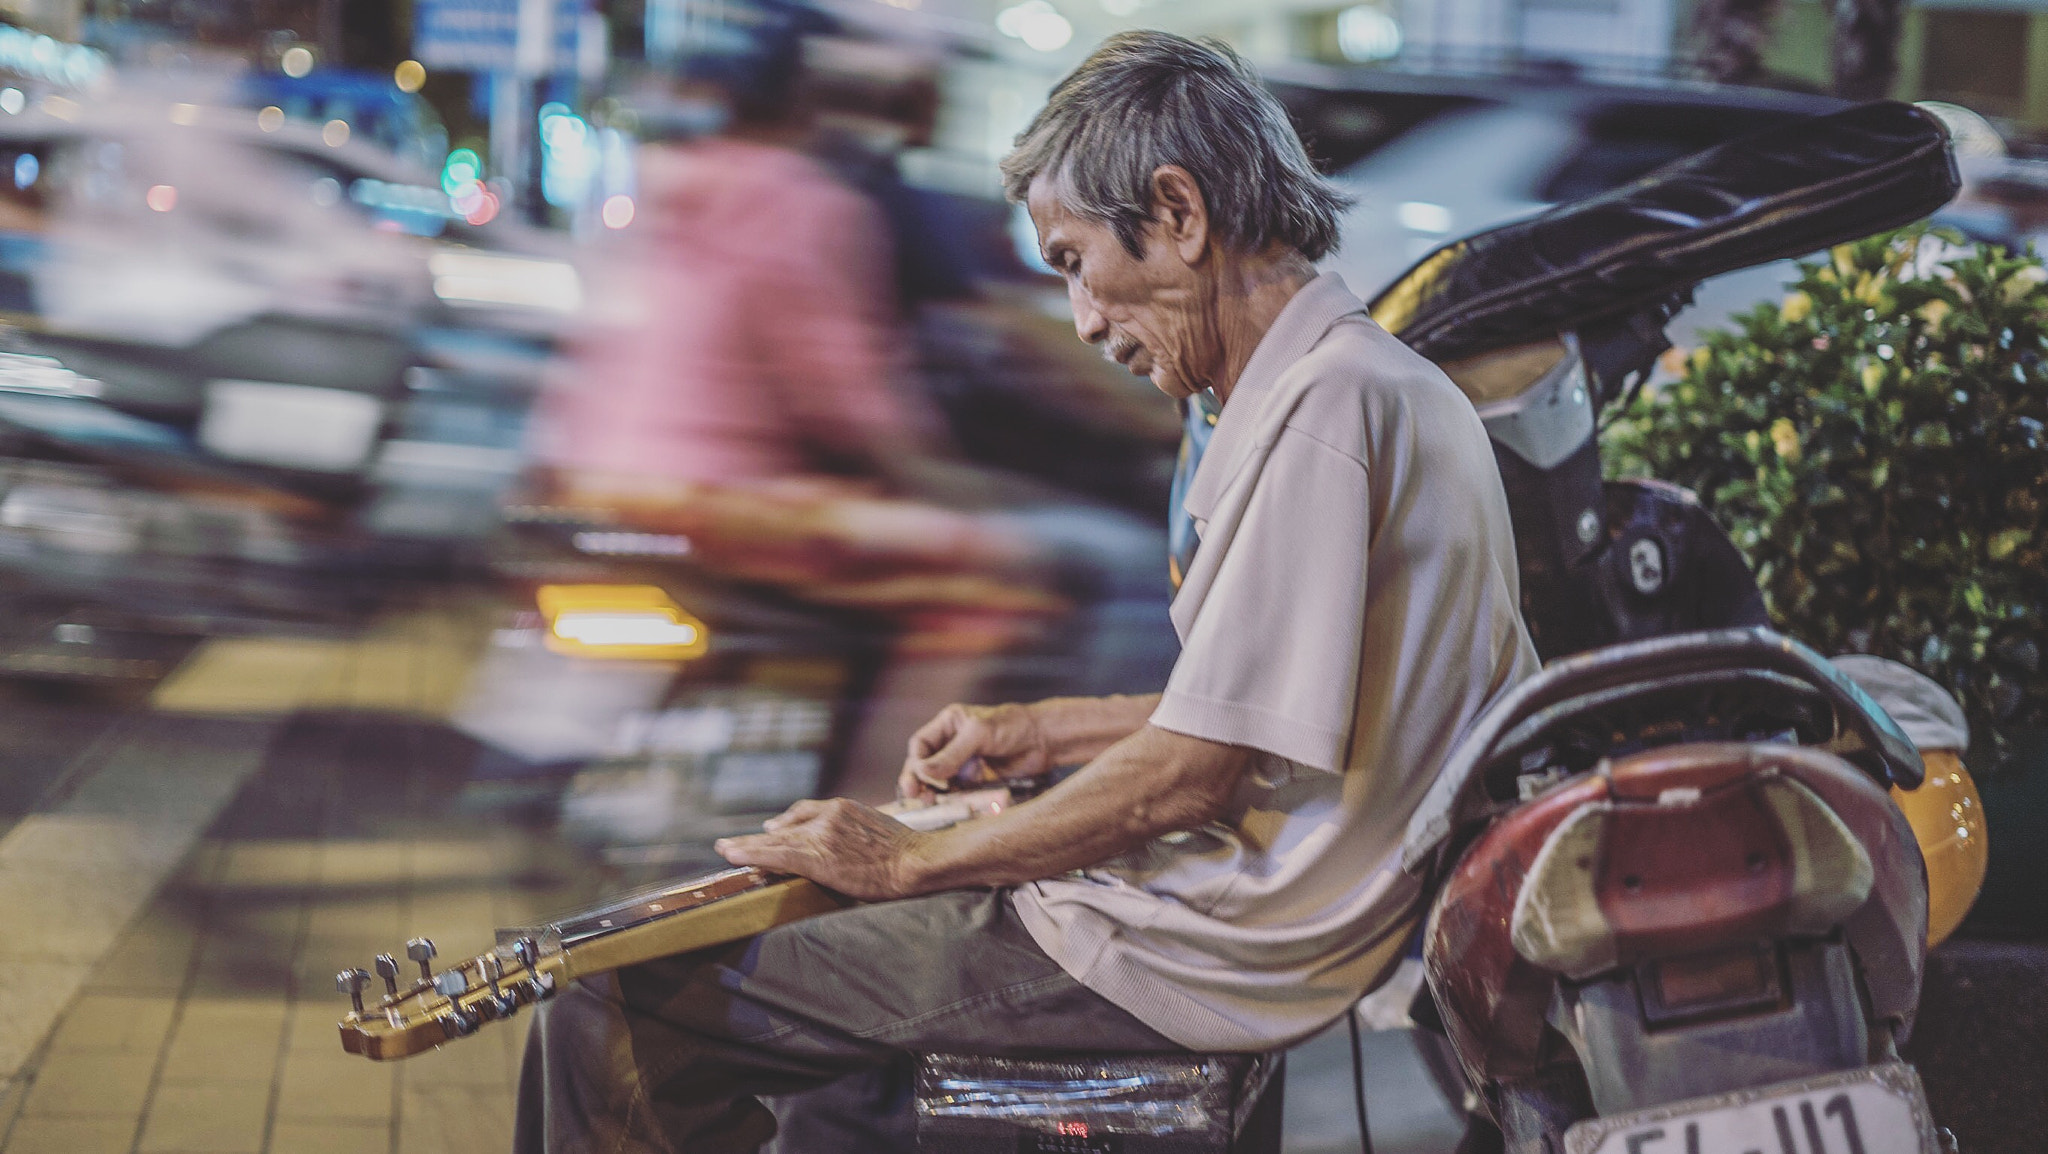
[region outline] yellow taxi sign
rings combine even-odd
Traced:
[[[695,658],[708,651],[709,633],[704,624],[681,608],[661,587],[646,585],[592,585],[545,585],[537,591],[536,600],[547,625],[545,644],[550,651],[578,657],[673,661]]]

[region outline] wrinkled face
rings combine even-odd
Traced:
[[[1141,257],[1132,257],[1108,225],[1072,213],[1063,204],[1054,179],[1041,175],[1032,182],[1026,200],[1046,262],[1066,280],[1078,336],[1136,375],[1145,376],[1170,397],[1181,399],[1210,386],[1223,357],[1215,322],[1214,289],[1207,274],[1189,265],[1156,222],[1143,229]]]

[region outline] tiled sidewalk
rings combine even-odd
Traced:
[[[0,1101],[7,1154],[342,1154],[457,1154],[508,1149],[517,1061],[524,1034],[516,1025],[494,1028],[445,1051],[383,1066],[342,1052],[334,1024],[348,1003],[334,992],[334,972],[401,949],[408,935],[433,936],[448,960],[485,949],[496,926],[523,923],[580,903],[597,883],[552,842],[450,812],[471,748],[433,720],[453,703],[478,631],[443,616],[394,622],[360,643],[339,643],[319,661],[274,659],[203,684],[170,685],[159,703],[174,711],[247,715],[288,711],[292,719],[274,727],[260,766],[150,905],[92,967],[83,988]]]
[[[497,926],[527,924],[586,903],[612,886],[557,839],[463,814],[456,798],[476,748],[448,727],[494,619],[491,606],[455,606],[389,620],[355,641],[236,641],[206,646],[160,689],[150,712],[65,803],[92,820],[48,823],[0,838],[0,925],[34,906],[38,939],[0,943],[0,1087],[0,1154],[500,1154],[509,1148],[522,1028],[500,1024],[445,1050],[385,1065],[343,1053],[335,1026],[348,1001],[334,992],[334,972],[401,949],[408,936],[433,936],[445,962],[486,949]],[[1342,1031],[1307,1043],[1289,1061],[1287,1147],[1290,1154],[1332,1154],[1357,1148]],[[1384,1154],[1436,1154],[1444,1148],[1444,1106],[1414,1070],[1372,1089],[1376,1148]],[[96,871],[112,858],[130,862],[120,895],[94,894]],[[1392,1067],[1402,1034],[1367,1035],[1371,1064]],[[25,843],[35,863],[14,862],[5,851]]]

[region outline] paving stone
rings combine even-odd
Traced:
[[[310,684],[330,670],[347,649],[344,642],[287,638],[218,638],[207,641],[152,691],[152,706],[163,712],[222,715],[287,714],[304,704]]]
[[[211,884],[220,889],[267,889],[308,884],[314,880],[318,859],[319,843],[308,839],[256,839],[234,841],[226,846],[225,862]]]
[[[308,937],[380,940],[399,936],[406,920],[403,905],[394,898],[356,899],[338,900],[316,897],[309,907]]]
[[[303,896],[290,890],[257,896],[243,894],[217,901],[211,909],[202,939],[202,947],[211,947],[223,943],[235,947],[259,949],[274,948],[282,955],[288,955],[302,933],[308,905]]]
[[[488,1024],[476,1035],[406,1059],[400,1064],[402,1085],[406,1092],[456,1087],[502,1088],[509,1091],[514,1082],[508,1073],[504,1054],[508,1043],[524,1036],[524,1023],[516,1021]]]
[[[286,1043],[288,1060],[291,1055],[309,1053],[320,1056],[333,1055],[348,1057],[342,1049],[339,1038],[338,1021],[349,1006],[346,997],[320,998],[316,996],[293,1004],[289,1017],[289,1036]],[[350,1057],[352,1061],[362,1060]]]
[[[189,930],[181,931],[162,930],[140,936],[132,932],[126,936],[91,969],[84,987],[89,991],[174,995],[184,986],[198,942],[197,934]]]
[[[438,894],[417,896],[403,921],[417,934],[430,937],[446,949],[467,941],[469,951],[480,951],[494,942],[498,924],[496,903],[493,894],[485,889],[464,894]]]
[[[0,1083],[0,1134],[5,1134],[10,1132],[20,1113],[29,1087],[27,1079],[17,1077]]]
[[[165,1080],[153,1096],[136,1149],[139,1154],[188,1154],[195,1151],[211,1154],[261,1154],[271,1087],[267,1082]]]
[[[355,837],[329,839],[318,846],[314,881],[315,888],[348,891],[368,889],[384,892],[397,891],[411,876],[411,839],[402,837],[382,838]]]
[[[166,883],[167,888],[186,887],[203,887],[211,884],[225,858],[225,845],[220,839],[202,837],[190,850]]]
[[[138,1116],[144,1107],[157,1063],[157,1054],[145,1052],[100,1051],[70,1051],[49,1054],[35,1075],[23,1106],[23,1117],[51,1115]]]
[[[65,1014],[50,1042],[52,1052],[75,1050],[118,1050],[157,1054],[168,1033],[178,1004],[172,996],[89,993],[82,994]]]
[[[322,1122],[318,1123],[280,1121],[275,1125],[269,1148],[272,1154],[389,1154],[392,1147],[392,1131],[388,1121],[374,1124]]]
[[[374,1062],[342,1052],[337,1044],[332,1053],[294,1052],[287,1055],[281,1076],[276,1116],[281,1120],[339,1119],[389,1124],[393,1109],[397,1070],[392,1064]]]
[[[149,909],[164,878],[260,761],[267,729],[241,722],[195,721],[148,716],[112,745],[102,762],[47,811],[26,817],[0,838],[0,911],[4,909],[11,940],[33,946],[33,956],[0,956],[0,1002],[8,1006],[7,1022],[0,1029],[0,1077],[11,1077],[26,1064],[98,962],[119,945],[127,925]],[[90,844],[94,837],[106,842],[106,853],[95,856]]]
[[[22,1118],[15,1124],[5,1147],[5,1154],[128,1154],[135,1139],[137,1119],[132,1116],[72,1117],[43,1116]]]
[[[74,961],[39,956],[0,953],[0,1006],[6,1007],[6,1013],[0,1015],[0,1079],[13,1080],[41,1047],[53,1025],[76,996],[84,978],[83,966]]]
[[[285,1018],[285,1004],[282,1000],[197,998],[189,999],[175,1028],[165,1059],[166,1078],[203,1078],[213,1082],[240,1081],[269,1083],[276,1070]]]
[[[511,1148],[515,1101],[509,1089],[497,1090],[475,1087],[449,1087],[426,1091],[408,1091],[401,1096],[398,1154],[501,1154]]]
[[[214,951],[201,951],[194,961],[189,982],[189,991],[193,996],[210,999],[235,999],[258,998],[284,1001],[296,989],[293,972],[285,955],[222,948]],[[317,984],[332,988],[333,976],[329,974]]]
[[[33,944],[38,955],[72,961],[81,972],[102,957],[115,943],[144,900],[144,890],[155,888],[155,878],[133,869],[43,869],[0,863],[0,910],[6,910],[11,941]]]

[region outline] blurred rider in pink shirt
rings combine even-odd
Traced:
[[[790,587],[809,599],[874,609],[905,622],[912,647],[971,650],[1005,643],[1023,620],[1059,610],[1061,602],[1036,587],[1041,552],[1004,521],[951,508],[982,481],[938,455],[939,421],[906,385],[913,367],[900,323],[889,227],[872,202],[802,150],[810,129],[798,100],[801,35],[756,36],[763,51],[722,72],[717,59],[684,69],[683,98],[730,115],[719,134],[644,145],[638,155],[639,215],[590,276],[597,305],[573,347],[569,373],[544,397],[536,440],[554,501],[609,510],[626,522],[690,536],[697,561],[733,576]],[[765,18],[785,18],[792,11],[764,5]]]

